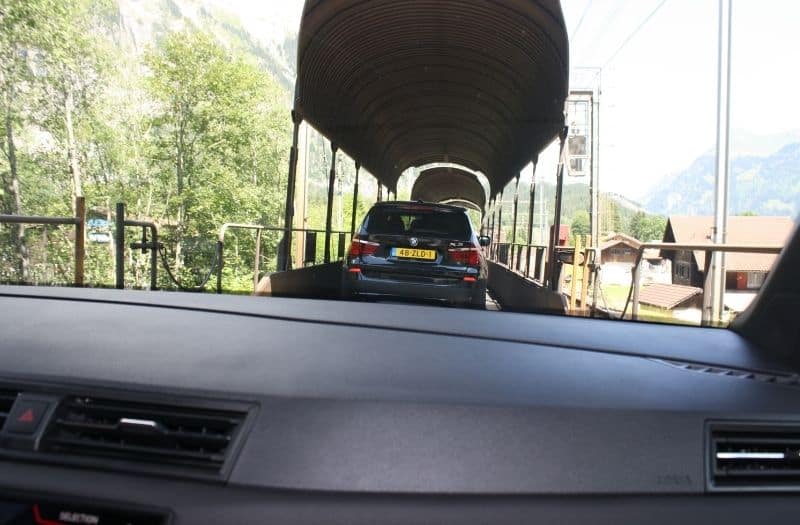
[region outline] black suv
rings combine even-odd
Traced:
[[[418,202],[378,202],[371,208],[352,241],[348,256],[344,261],[342,288],[344,298],[369,297],[386,297],[429,300],[482,308],[485,304],[488,268],[480,246],[489,243],[488,237],[477,238],[465,209],[455,206]]]

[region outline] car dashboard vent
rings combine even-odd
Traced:
[[[153,465],[160,469],[177,469],[215,475],[221,474],[246,417],[246,412],[143,403],[86,397],[68,397],[62,401],[44,437],[41,451],[62,455],[101,458]]]
[[[781,490],[800,490],[800,425],[776,424],[772,425],[758,424],[715,424],[710,427],[710,485],[712,489]]]
[[[17,397],[18,393],[17,391],[13,390],[0,389],[0,429],[1,431]]]

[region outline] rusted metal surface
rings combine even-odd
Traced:
[[[559,0],[306,0],[299,37],[295,110],[394,192],[399,175],[407,168],[435,162],[451,162],[486,174],[495,195],[563,128],[563,106],[567,93],[569,45]]]
[[[486,203],[486,193],[477,176],[466,171],[450,167],[438,167],[422,171],[414,183],[411,193],[411,200],[422,200],[432,202],[439,202],[447,200],[456,200],[465,201],[473,204],[480,210],[484,210]]]

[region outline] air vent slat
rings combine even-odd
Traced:
[[[70,397],[62,402],[43,440],[43,450],[67,456],[94,457],[123,460],[131,462],[155,464],[162,468],[194,469],[220,473],[230,452],[231,446],[246,417],[246,413],[231,411],[81,397]]]
[[[139,416],[166,418],[171,421],[179,422],[183,420],[193,422],[197,420],[197,414],[189,410],[178,408],[172,411],[154,407],[143,407],[126,404],[121,404],[117,406],[95,402],[89,403],[82,401],[72,401],[64,404],[68,407],[83,411],[89,411],[94,414],[100,415],[117,416],[123,408],[128,417]],[[203,416],[203,422],[210,424],[216,424],[229,425],[241,423],[241,416],[235,417],[218,415],[213,413],[205,413]]]
[[[58,438],[51,439],[50,445],[66,448],[76,447],[118,454],[125,459],[133,459],[131,455],[137,455],[136,459],[141,460],[150,456],[157,457],[159,461],[166,457],[178,460],[191,460],[198,461],[203,465],[214,467],[221,465],[226,456],[219,454],[210,454],[173,449],[164,449],[115,443],[93,442],[88,442],[84,439],[76,438]]]
[[[712,489],[781,490],[800,490],[800,425],[778,424],[715,423],[710,426],[709,446],[710,460],[710,485]]]
[[[56,424],[61,428],[80,433],[92,432],[107,439],[146,439],[194,443],[200,446],[226,447],[230,441],[231,437],[225,434],[171,431],[167,431],[150,434],[138,434],[133,431],[122,430],[118,425],[79,422],[62,419],[58,419]]]
[[[747,445],[752,444],[754,440],[758,442],[759,446],[772,444],[784,446],[785,445],[800,445],[800,437],[796,436],[787,435],[787,437],[780,437],[753,435],[754,436],[732,437],[718,437],[717,442],[721,444],[732,445]]]
[[[747,471],[743,470],[732,470],[725,472],[724,476],[733,477],[751,478],[766,477],[800,477],[800,469],[794,468],[796,469],[776,470],[771,469],[767,471],[757,470],[751,470]]]

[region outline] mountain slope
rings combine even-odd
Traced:
[[[120,43],[130,48],[135,53],[141,53],[149,46],[155,44],[169,32],[192,28],[212,33],[222,43],[228,47],[240,50],[251,56],[283,86],[288,94],[293,91],[296,47],[296,29],[268,26],[264,33],[256,36],[244,26],[239,14],[226,9],[220,0],[118,0]]]
[[[736,215],[751,212],[761,215],[784,215],[796,216],[800,211],[800,143],[792,143],[765,157],[745,156],[731,160],[731,172],[729,194],[729,214]],[[688,215],[712,215],[714,208],[714,154],[708,153],[698,158],[685,170],[660,182],[647,196],[644,203],[649,211],[665,215],[675,214]]]

